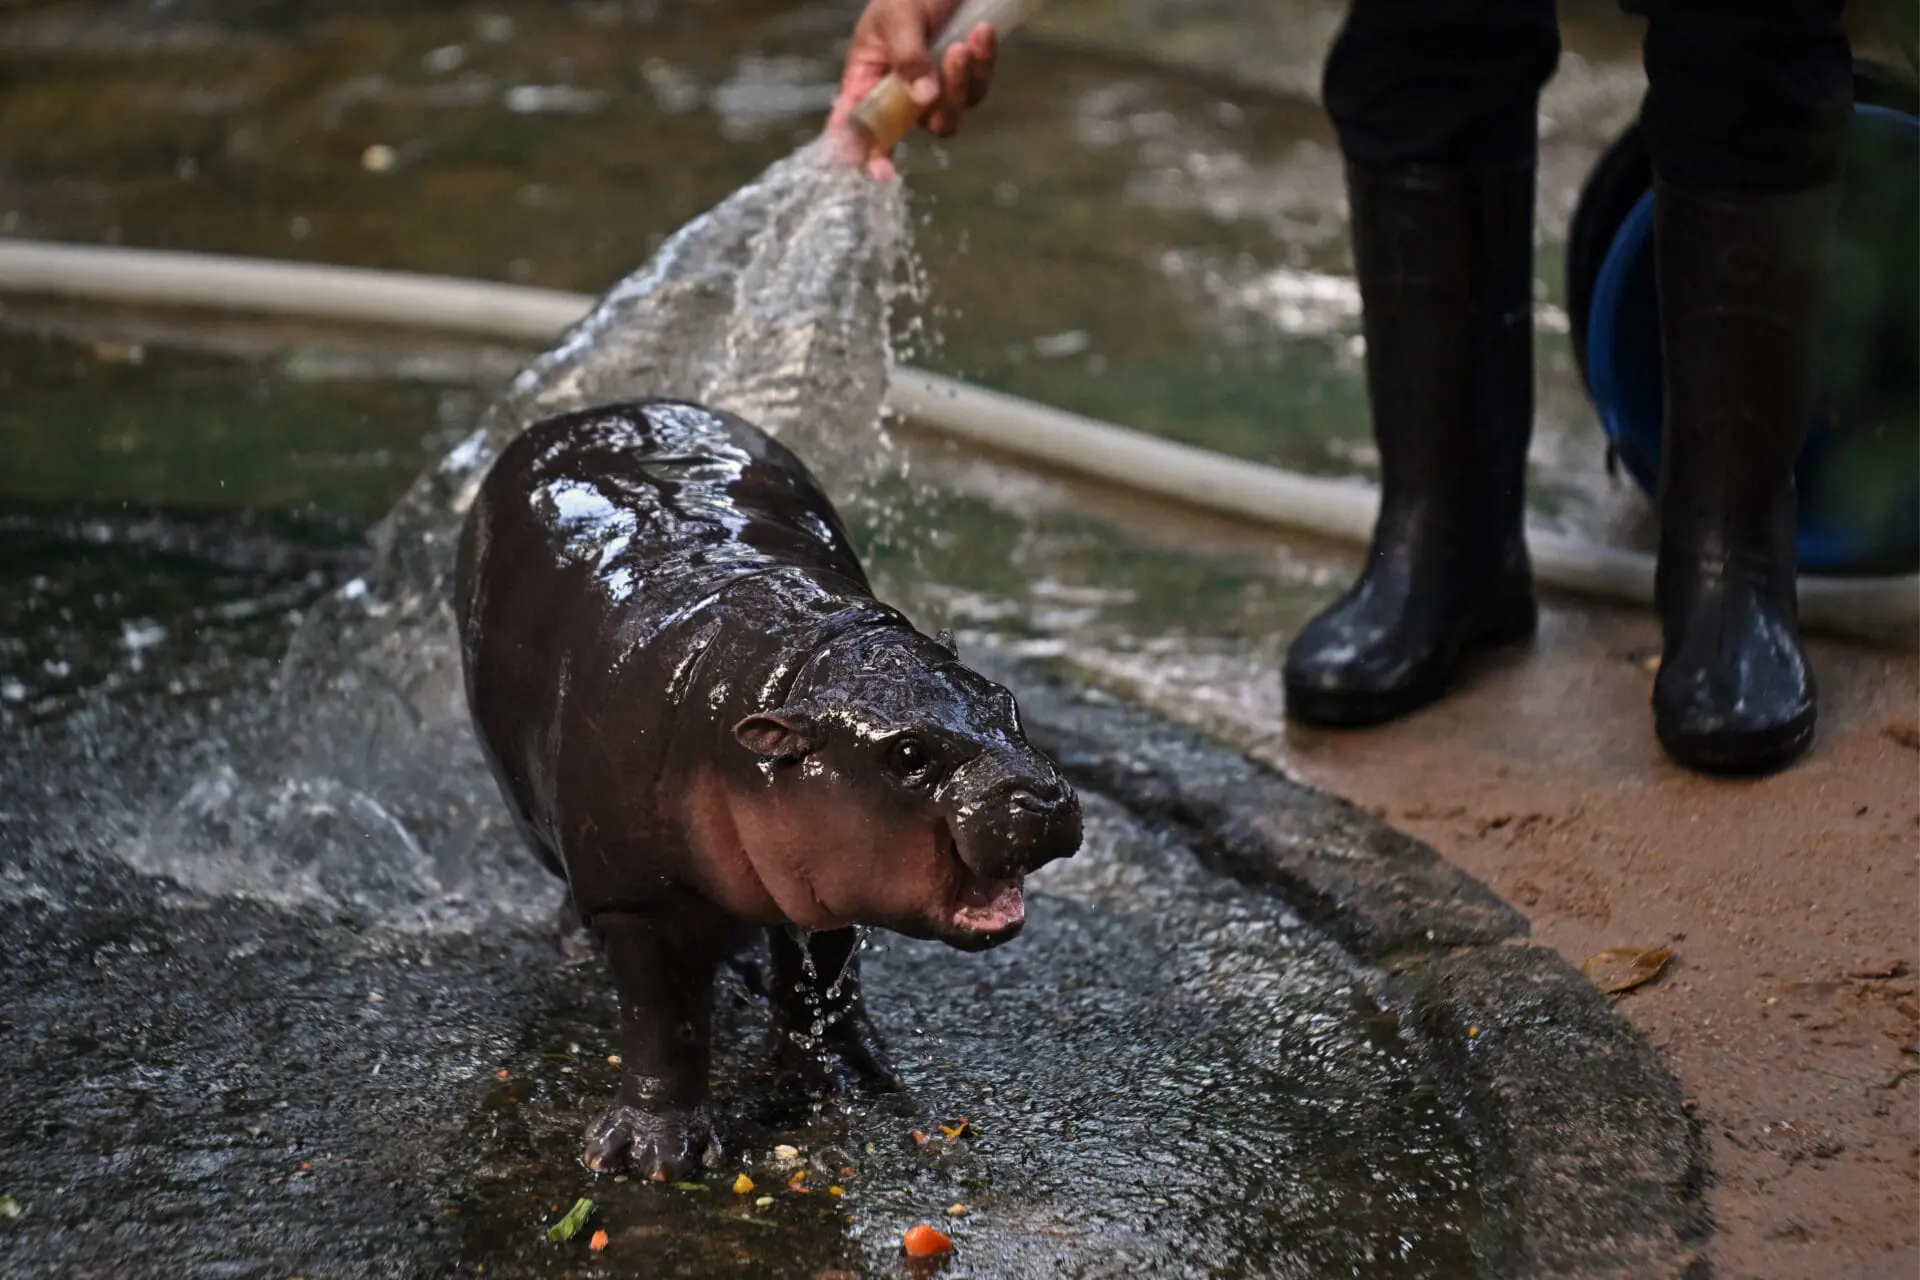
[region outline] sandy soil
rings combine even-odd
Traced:
[[[1433,845],[1528,913],[1537,939],[1578,965],[1605,948],[1672,946],[1676,957],[1659,981],[1618,997],[1620,1010],[1648,1034],[1695,1098],[1714,1173],[1708,1201],[1717,1227],[1708,1252],[1717,1277],[1911,1279],[1920,1273],[1920,1017],[1914,970],[1920,958],[1920,663],[1914,655],[1827,644],[1814,648],[1824,719],[1815,752],[1794,770],[1766,781],[1733,783],[1696,778],[1666,763],[1652,735],[1648,704],[1658,632],[1650,616],[1559,604],[1549,609],[1533,651],[1479,671],[1456,697],[1397,726],[1353,735],[1290,729],[1266,740],[1280,762],[1307,781],[1345,795]]]

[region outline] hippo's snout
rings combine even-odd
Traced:
[[[961,857],[977,874],[996,879],[1022,876],[1060,858],[1070,857],[1078,850],[1082,836],[1080,805],[1072,787],[1059,774],[1007,777],[978,798],[962,817]]]

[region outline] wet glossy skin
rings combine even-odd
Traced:
[[[587,410],[534,425],[507,447],[482,486],[463,532],[456,597],[469,701],[484,752],[527,841],[569,883],[572,908],[605,946],[621,998],[624,1066],[621,1102],[589,1128],[586,1162],[597,1170],[629,1166],[662,1181],[720,1160],[706,1101],[712,985],[717,965],[759,926],[769,927],[782,1061],[813,1088],[855,1082],[891,1088],[893,1077],[860,1002],[852,926],[874,925],[975,950],[1011,938],[1023,924],[1022,875],[1079,847],[1078,799],[1050,761],[1025,742],[1012,696],[959,663],[947,638],[929,639],[873,596],[836,513],[797,458],[744,421],[695,406],[656,401]],[[800,1046],[785,1032],[827,1022],[823,1045]],[[809,965],[788,926],[812,930]]]

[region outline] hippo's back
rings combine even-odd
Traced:
[[[567,739],[586,756],[666,741],[663,724],[641,733],[649,718],[678,716],[680,674],[703,651],[712,667],[781,662],[774,618],[732,616],[768,612],[756,598],[840,601],[828,608],[878,609],[840,520],[808,470],[791,452],[739,418],[683,402],[642,401],[570,413],[531,426],[503,450],[478,492],[463,531],[455,595],[469,698],[485,752],[538,844],[555,846],[546,823],[565,789]],[[617,705],[623,727],[618,748],[591,740]],[[627,776],[652,770],[656,762],[635,758]]]
[[[500,552],[519,563],[531,553],[554,573],[588,578],[595,595],[614,605],[666,608],[706,596],[733,578],[787,567],[828,573],[866,584],[840,519],[803,463],[789,451],[740,418],[699,406],[669,401],[643,401],[584,410],[547,420],[528,428],[503,451],[481,488],[468,524],[458,592],[463,615],[474,588],[473,573]]]

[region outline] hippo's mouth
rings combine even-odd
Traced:
[[[943,845],[957,872],[957,884],[951,907],[951,930],[972,946],[990,946],[1012,937],[1025,922],[1023,877],[993,878],[978,873],[961,858],[953,832],[950,827],[944,834]]]

